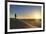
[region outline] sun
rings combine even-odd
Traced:
[[[32,16],[31,14],[32,19],[40,19],[41,17],[41,15],[39,11],[32,12]]]

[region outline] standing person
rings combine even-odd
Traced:
[[[15,20],[16,18],[16,12],[15,14]]]

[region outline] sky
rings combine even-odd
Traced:
[[[41,17],[41,6],[33,6],[29,5],[31,6],[27,5],[10,5],[10,18],[15,18],[15,14],[16,14],[17,18],[16,16],[17,19],[40,19]]]

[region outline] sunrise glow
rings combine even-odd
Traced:
[[[20,16],[16,18],[18,19],[40,19],[41,17],[41,15],[39,11],[37,12],[38,11],[33,11],[31,15],[30,13],[29,16]]]

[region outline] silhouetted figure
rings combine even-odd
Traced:
[[[16,13],[15,15],[15,20],[16,18]]]

